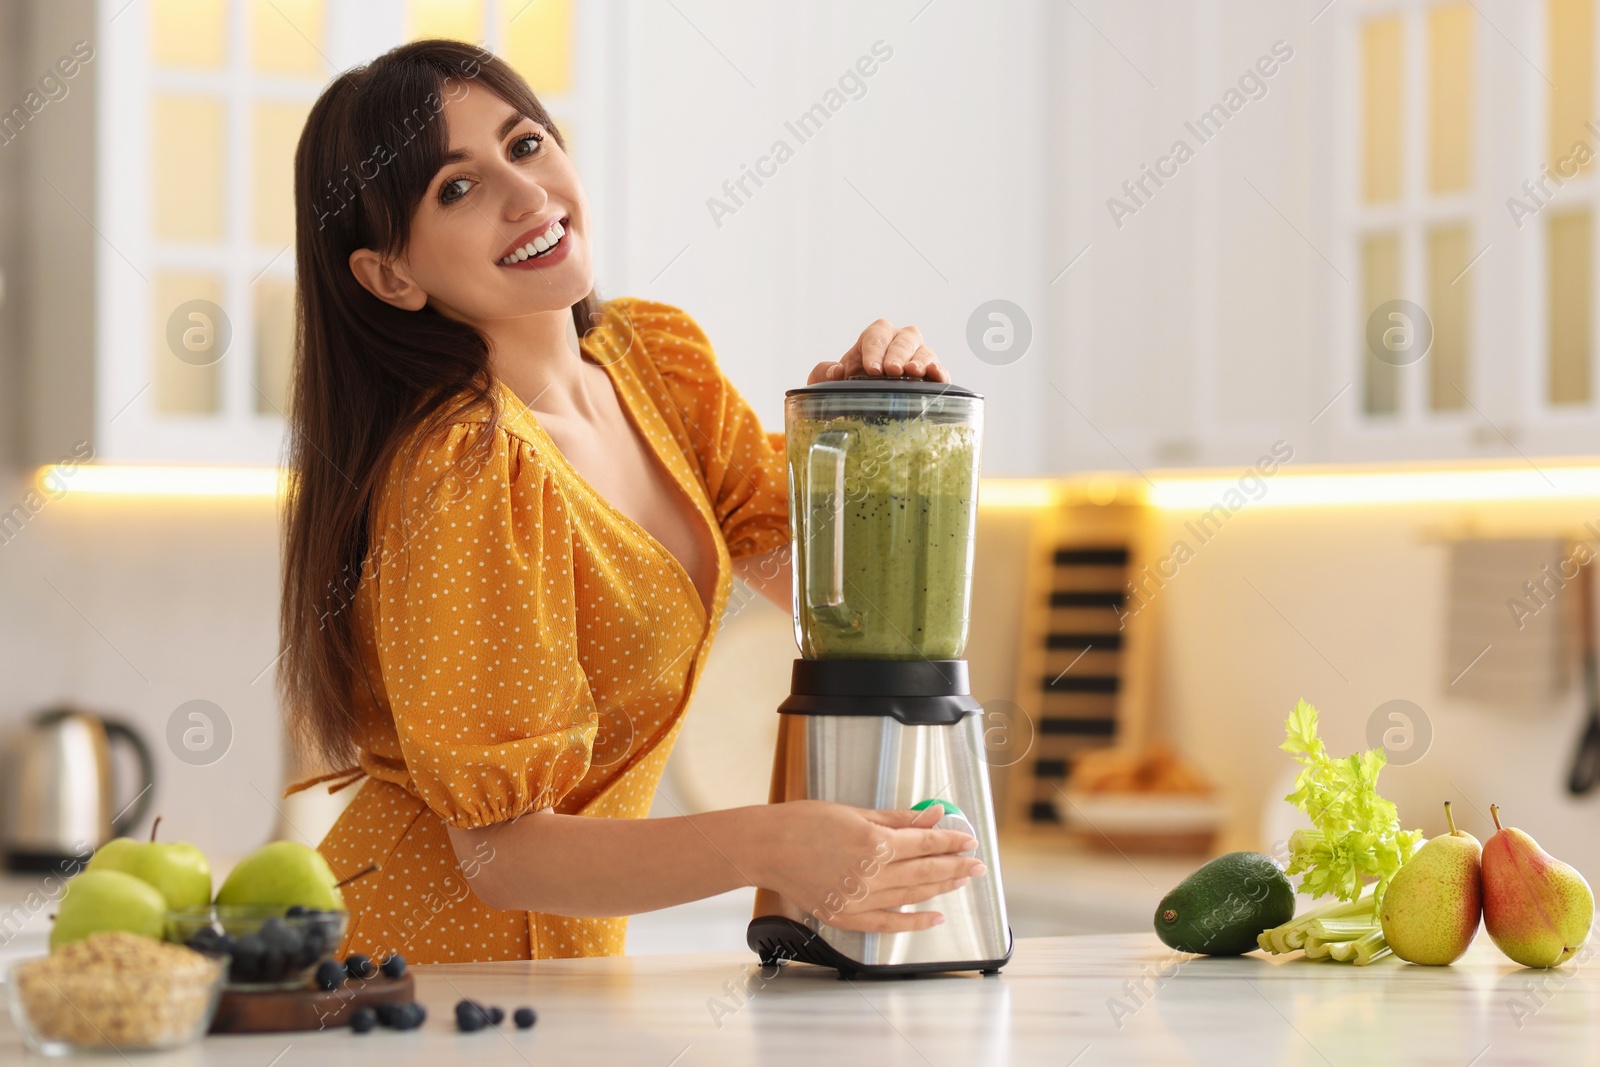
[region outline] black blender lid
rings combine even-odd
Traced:
[[[785,396],[820,394],[904,394],[964,397],[982,399],[982,395],[973,390],[950,383],[933,382],[926,379],[877,375],[859,375],[846,379],[821,382],[785,391]]]

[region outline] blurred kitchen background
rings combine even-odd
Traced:
[[[988,397],[971,657],[975,692],[988,706],[1013,926],[1018,934],[1145,929],[1155,900],[1209,852],[1277,848],[1293,826],[1281,723],[1300,697],[1318,705],[1331,751],[1388,748],[1382,787],[1410,826],[1441,830],[1443,800],[1483,839],[1492,801],[1552,853],[1600,875],[1599,796],[1574,794],[1567,779],[1587,720],[1578,591],[1600,522],[1600,419],[1595,386],[1596,0],[1055,0],[756,3],[706,0],[0,0],[0,679],[0,728],[25,749],[38,713],[64,705],[126,723],[150,749],[154,786],[123,816],[127,832],[194,841],[220,869],[274,834],[316,842],[348,794],[279,796],[290,765],[273,690],[279,550],[273,494],[292,332],[292,153],[305,112],[329,78],[409,38],[443,34],[485,44],[523,72],[568,137],[595,215],[599,292],[667,300],[694,315],[764,424],[781,429],[782,395],[879,317],[918,326],[958,380]],[[776,718],[796,647],[785,613],[737,592],[653,814],[764,802]],[[748,894],[634,918],[630,952],[742,948]],[[13,904],[35,876],[15,872],[0,883],[0,946],[43,917]],[[229,331],[223,357],[197,361],[181,341],[190,310],[216,306],[205,328]],[[126,744],[113,743],[109,811],[125,808],[143,784]],[[61,771],[92,796],[94,760]]]

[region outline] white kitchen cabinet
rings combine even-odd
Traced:
[[[1599,150],[1600,140],[1576,118],[1594,115],[1596,41],[1593,0],[1530,3],[1390,0],[1320,6],[1192,0],[1183,4],[1088,2],[1054,16],[1062,62],[1054,67],[1053,184],[1064,191],[1064,224],[1049,228],[1052,260],[1083,259],[1054,287],[1066,292],[1052,307],[1065,342],[1057,371],[1072,382],[1048,450],[1052,469],[1246,464],[1282,438],[1302,461],[1466,459],[1592,453],[1600,423],[1593,369],[1594,253],[1586,222],[1600,191],[1590,167],[1516,227],[1508,203],[1551,159],[1553,138],[1578,135]],[[1384,290],[1430,308],[1440,326],[1435,346],[1419,363],[1393,369],[1397,391],[1369,396],[1365,321]],[[1237,94],[1225,120],[1198,137],[1197,119],[1228,96],[1275,45],[1293,56]],[[1159,185],[1147,175],[1181,141],[1192,151]],[[1394,188],[1368,188],[1374,165]],[[1582,99],[1563,101],[1556,83]]]
[[[543,97],[572,140],[596,221],[596,277],[602,296],[641,295],[682,305],[707,328],[727,372],[773,429],[781,422],[781,398],[818,360],[838,358],[873,317],[919,325],[959,380],[990,397],[985,471],[1006,474],[1249,463],[1283,439],[1301,461],[1513,457],[1588,452],[1600,423],[1592,350],[1600,274],[1590,219],[1600,191],[1592,165],[1516,226],[1507,204],[1550,161],[1552,140],[1595,111],[1595,0],[1373,0],[1308,11],[1263,0],[1059,4],[1014,0],[988,6],[819,3],[799,7],[599,0],[575,4],[571,86]],[[27,69],[45,70],[81,37],[97,54],[26,130],[26,294],[29,320],[25,434],[31,461],[57,460],[88,440],[100,459],[265,464],[280,457],[280,378],[258,373],[264,351],[281,351],[293,249],[258,232],[257,109],[310,103],[326,77],[406,38],[424,8],[438,18],[479,18],[492,48],[519,0],[450,4],[419,0],[217,0],[234,14],[225,74],[153,65],[149,33],[162,3],[72,0],[29,9]],[[170,239],[157,234],[159,99],[209,97],[220,106],[222,210],[215,240]],[[203,411],[183,413],[161,402],[153,361],[179,362],[161,347],[161,278],[207,277],[232,326],[233,348],[212,368]],[[1439,305],[1456,338],[1394,376],[1398,390],[1369,389],[1364,326],[1375,292]],[[322,11],[321,70],[300,75],[253,73],[250,17]],[[967,342],[971,315],[990,299],[1012,300],[1030,317],[1032,347],[1015,363],[985,359]],[[1441,128],[1467,131],[1453,152],[1464,176],[1435,188]],[[1367,196],[1368,159],[1397,159],[1394,195]],[[791,127],[820,104],[829,115],[803,138]],[[1469,262],[1457,284],[1441,283],[1441,263]],[[866,58],[875,71],[848,87],[840,80]],[[1377,67],[1384,108],[1365,103]],[[204,107],[176,113],[198,129]]]
[[[682,307],[705,328],[727,373],[769,429],[782,429],[784,390],[802,386],[815,363],[841,358],[869,324],[881,316],[899,326],[916,325],[959,383],[986,395],[985,473],[1043,474],[1046,373],[1061,349],[1050,329],[1051,274],[1043,253],[1055,197],[1045,178],[1046,69],[1052,61],[1043,26],[1055,2],[1004,0],[978,5],[907,0],[870,4],[839,0],[787,4],[694,0],[672,4],[633,2],[619,42],[627,75],[615,138],[626,148],[625,183],[611,292],[650,296]],[[1031,344],[1013,363],[985,362],[968,345],[968,322],[980,305],[997,298],[1013,302],[1031,319]]]
[[[79,454],[86,441],[99,461],[264,465],[279,462],[284,442],[283,412],[293,334],[293,152],[305,114],[331,76],[412,37],[438,33],[476,41],[524,66],[537,63],[549,83],[534,87],[574,148],[597,216],[607,216],[611,191],[606,125],[612,57],[606,46],[615,5],[543,0],[536,11],[520,0],[444,3],[437,0],[217,0],[207,5],[158,0],[67,0],[28,5],[26,69],[46,72],[77,48],[80,61],[61,100],[50,100],[19,137],[33,210],[25,225],[28,313],[25,460],[40,464]]]

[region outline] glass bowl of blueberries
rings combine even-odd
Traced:
[[[210,956],[229,958],[225,988],[240,990],[293,989],[308,986],[319,963],[335,953],[346,930],[347,911],[310,908],[299,905],[211,905],[168,912],[165,938]]]

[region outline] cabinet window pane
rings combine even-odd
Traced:
[[[152,0],[149,27],[152,56],[157,65],[192,68],[220,68],[227,55],[227,20],[230,4],[224,0]]]
[[[441,37],[480,44],[485,38],[485,0],[409,0],[407,7],[406,32],[409,40],[428,37]]]
[[[251,0],[251,38],[253,62],[256,70],[266,73],[319,76],[323,72],[326,47],[324,29],[324,5],[322,0]]]
[[[220,242],[224,228],[224,105],[221,101],[200,96],[156,96],[152,104],[154,201],[154,236],[161,240],[203,242]]]
[[[295,322],[294,317],[294,283],[290,279],[264,278],[255,284],[256,355],[254,406],[258,414],[275,415],[286,411],[289,380],[293,359]]]
[[[510,18],[502,38],[505,58],[524,78],[536,94],[564,94],[571,90],[572,21],[570,0],[512,0],[511,4],[502,6]]]
[[[1362,242],[1362,271],[1364,306],[1363,323],[1382,304],[1400,296],[1401,244],[1398,233],[1368,235]],[[1364,411],[1371,415],[1395,414],[1399,409],[1399,368],[1378,360],[1366,345],[1363,331],[1363,350],[1365,354]]]
[[[1469,229],[1465,226],[1446,226],[1431,230],[1427,236],[1429,299],[1427,310],[1433,325],[1433,345],[1424,358],[1429,370],[1429,407],[1436,412],[1465,408],[1470,392],[1468,354],[1469,299],[1472,274],[1464,273],[1471,258]]]
[[[253,139],[254,233],[256,242],[277,247],[292,244],[294,235],[293,160],[295,147],[309,110],[304,104],[266,102],[256,104],[253,109]]]
[[[1591,109],[1594,90],[1594,0],[1548,0],[1549,80],[1555,84],[1549,91],[1549,155],[1551,167],[1564,179],[1579,172],[1577,159],[1572,160],[1563,167],[1561,161],[1570,157],[1575,145],[1592,143],[1584,125],[1592,119]],[[1589,170],[1587,163],[1580,169]]]
[[[162,415],[209,415],[221,412],[221,361],[213,361],[210,347],[215,337],[215,323],[203,317],[178,316],[180,322],[172,323],[181,306],[192,300],[206,300],[220,305],[222,289],[221,278],[203,273],[158,272],[151,281],[154,304],[152,311],[153,336],[151,342],[154,411]],[[170,343],[169,330],[177,335],[178,345]]]
[[[1552,216],[1548,221],[1547,259],[1549,339],[1548,364],[1548,399],[1551,404],[1587,404],[1592,396],[1591,324],[1592,260],[1591,213],[1587,210]]]
[[[1432,192],[1449,192],[1467,189],[1471,182],[1475,11],[1467,3],[1433,6],[1428,12],[1429,64],[1428,84],[1429,102],[1429,185]]]
[[[1401,16],[1397,15],[1367,21],[1362,28],[1363,197],[1371,203],[1398,199],[1402,190],[1402,80],[1403,24]]]

